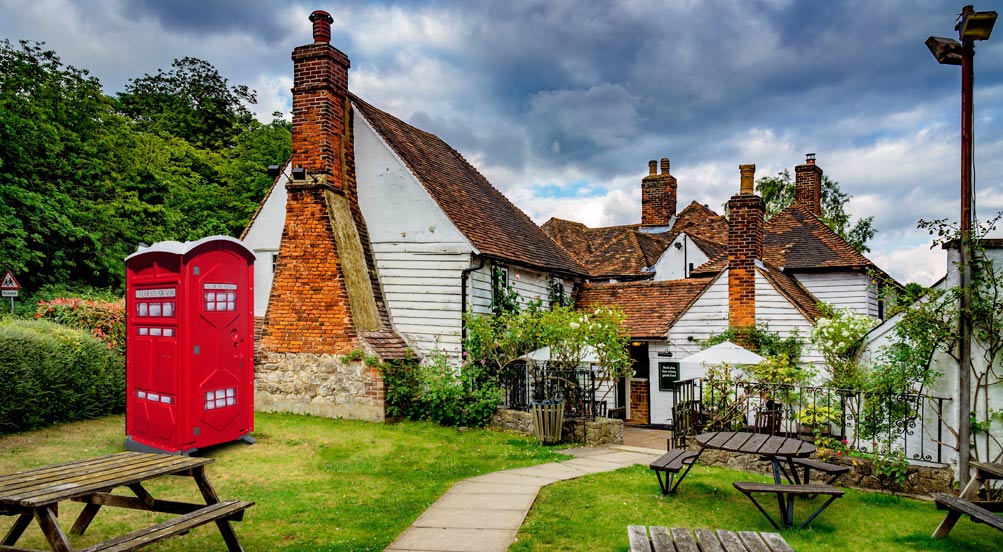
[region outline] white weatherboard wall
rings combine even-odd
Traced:
[[[656,347],[649,343],[649,357],[654,375],[658,360],[665,361],[656,357],[658,350],[667,350],[673,353],[672,361],[680,361],[701,350],[701,343],[713,335],[719,334],[728,328],[728,272],[724,271],[679,319],[668,331],[668,345]],[[756,274],[756,314],[758,323],[767,325],[769,330],[784,338],[796,334],[805,342],[801,359],[801,365],[817,364],[822,360],[816,349],[808,343],[811,324],[757,269]],[[652,423],[668,423],[661,420],[671,420],[672,392],[659,391],[657,378],[653,376],[649,384],[651,416]],[[704,370],[692,371],[684,366],[680,373],[680,381],[704,376]]]
[[[688,269],[690,265],[697,267],[707,262],[710,258],[684,233],[677,236],[673,242],[663,253],[654,266],[655,272],[654,280],[658,281],[673,280],[688,277]]]
[[[865,274],[854,272],[828,272],[824,273],[796,273],[795,278],[819,300],[839,308],[848,308],[857,313],[867,315],[878,318],[878,304],[876,290],[869,277]]]
[[[273,186],[243,239],[244,244],[255,253],[254,272],[254,316],[265,316],[274,275],[273,256],[278,253],[285,219],[287,194],[285,184],[289,177],[289,164],[287,164]]]
[[[366,222],[384,295],[394,328],[423,356],[437,346],[457,355],[460,350],[461,316],[461,271],[470,267],[474,247],[449,219],[424,187],[402,161],[375,132],[357,110],[354,122],[356,169],[360,207]]]

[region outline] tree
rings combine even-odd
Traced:
[[[823,175],[821,185],[821,220],[860,253],[870,251],[867,242],[877,233],[873,226],[873,217],[858,218],[851,226],[851,215],[845,211],[846,204],[852,197],[840,189],[839,183]],[[762,177],[756,181],[756,190],[766,203],[766,213],[768,218],[787,208],[795,199],[795,183],[788,170],[784,169],[774,177]]]
[[[118,109],[145,131],[166,133],[184,139],[196,147],[217,150],[231,146],[239,135],[250,127],[254,119],[245,104],[256,104],[256,93],[244,85],[230,86],[213,65],[206,61],[191,57],[174,60],[169,71],[158,69],[157,73],[130,80],[125,92],[119,94],[117,99]]]

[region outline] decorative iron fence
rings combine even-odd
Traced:
[[[686,436],[706,431],[745,430],[772,434],[799,435],[803,438],[828,437],[847,449],[862,452],[879,452],[879,448],[903,450],[911,460],[945,463],[945,439],[955,439],[944,422],[944,403],[952,399],[912,393],[888,394],[822,387],[695,379],[676,383],[673,389],[673,446],[684,446]]]
[[[555,401],[565,401],[565,415],[571,417],[591,417],[607,415],[606,401],[601,399],[605,393],[602,389],[604,382],[598,381],[594,372],[589,369],[557,369],[546,366],[527,365],[526,363],[516,363],[509,366],[501,378],[504,391],[503,406],[518,410],[529,410],[530,402]],[[614,385],[606,400],[616,401],[616,390]]]

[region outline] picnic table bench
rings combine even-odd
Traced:
[[[794,552],[782,536],[776,533],[760,533],[748,531],[737,532],[722,530],[675,528],[669,529],[663,526],[654,526],[630,525],[628,531],[631,552]]]
[[[73,548],[58,521],[58,506],[60,502],[73,501],[85,504],[69,533],[82,536],[102,507],[117,507],[174,514],[178,517],[85,548],[85,552],[119,552],[137,549],[172,536],[184,534],[196,527],[215,522],[229,551],[238,552],[242,549],[230,523],[242,519],[244,511],[255,503],[236,500],[220,502],[205,474],[205,466],[215,459],[127,452],[45,467],[0,476],[0,515],[17,517],[0,543],[0,551],[24,551],[14,546],[34,519],[53,551],[74,552]],[[166,475],[193,477],[206,504],[199,504],[154,498],[143,486],[143,482]],[[120,486],[129,489],[133,496],[111,493]]]
[[[698,456],[697,452],[680,449],[673,449],[649,464],[649,468],[655,471],[658,482],[663,495],[674,492],[675,488],[672,486],[673,478],[684,466],[690,464]],[[665,474],[665,480],[661,474]]]
[[[831,485],[842,475],[849,472],[850,468],[846,466],[828,463],[820,460],[809,458],[792,458],[791,463],[796,467],[802,469],[802,474],[799,482],[797,471],[793,473],[795,480],[791,483],[810,484],[810,475],[812,470],[826,474],[828,477],[824,484]]]
[[[948,535],[962,515],[968,515],[972,521],[989,525],[995,529],[1003,531],[1003,519],[993,512],[1003,508],[1003,503],[997,502],[975,502],[981,488],[990,481],[997,480],[1003,480],[1003,463],[987,463],[971,462],[971,467],[975,468],[975,475],[957,497],[952,494],[942,493],[936,493],[932,495],[939,509],[948,509],[947,515],[932,535],[933,538],[942,538]]]
[[[801,524],[799,528],[804,528],[834,501],[844,495],[844,491],[830,485],[792,485],[746,482],[733,482],[733,486],[748,497],[776,529],[789,528],[793,526],[793,516],[794,496],[809,497],[820,495],[825,495],[830,498],[824,503]],[[781,523],[777,523],[755,498],[753,495],[758,493],[773,494],[777,496],[780,511]]]

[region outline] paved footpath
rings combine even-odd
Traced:
[[[505,551],[513,541],[540,489],[545,485],[594,473],[610,471],[638,464],[647,465],[664,452],[650,449],[618,446],[614,448],[576,448],[559,451],[575,457],[570,460],[490,473],[458,482],[427,510],[385,550],[389,551],[482,552]]]

